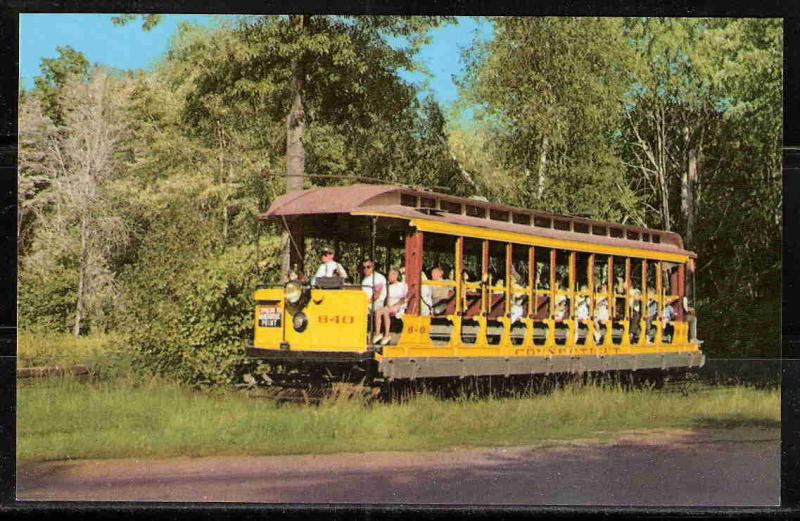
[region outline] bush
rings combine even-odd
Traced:
[[[151,255],[140,262],[136,273],[131,276],[123,318],[136,358],[136,364],[153,372],[193,386],[203,387],[229,384],[237,378],[239,370],[245,362],[245,342],[252,335],[253,294],[256,284],[254,247],[250,245],[229,247],[223,252],[208,252],[203,256],[196,254],[177,262],[162,262],[159,255]]]
[[[23,330],[52,333],[68,331],[70,323],[74,321],[77,290],[77,269],[66,269],[58,266],[46,272],[33,268],[23,266],[20,272],[18,282],[18,327]]]

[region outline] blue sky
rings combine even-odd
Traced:
[[[56,57],[56,47],[69,46],[85,54],[90,62],[120,69],[145,69],[157,62],[167,48],[169,38],[175,32],[179,22],[184,21],[206,25],[212,24],[217,16],[197,15],[165,15],[160,24],[148,32],[143,31],[137,21],[121,27],[111,24],[111,14],[21,14],[20,19],[19,79],[27,89],[33,86],[33,78],[39,74],[40,59]],[[476,33],[483,39],[491,38],[492,27],[489,22],[459,16],[458,23],[438,28],[431,33],[431,43],[421,50],[417,60],[432,74],[426,83],[425,77],[417,73],[400,72],[402,77],[423,87],[422,96],[431,91],[443,106],[448,107],[457,99],[458,93],[451,77],[460,74],[464,66],[460,59],[461,49],[470,45]]]

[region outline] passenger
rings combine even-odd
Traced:
[[[321,258],[321,263],[310,283],[314,285],[318,277],[330,277],[337,276],[343,279],[348,279],[347,274],[343,267],[339,263],[334,260],[334,251],[330,248],[326,247],[322,249]]]
[[[694,307],[689,307],[689,301],[688,297],[684,296],[681,302],[683,309],[685,322],[688,324],[688,333],[689,341],[695,343],[703,343],[697,337],[697,319]]]
[[[388,271],[388,281],[386,305],[375,313],[376,321],[376,334],[373,338],[373,343],[379,343],[385,346],[390,342],[390,333],[391,317],[401,318],[405,309],[407,300],[407,285],[399,280],[399,269],[393,268]],[[382,326],[384,334],[380,333]]]
[[[641,310],[641,291],[637,288],[631,288],[631,310],[629,331],[631,337],[630,341],[634,343],[638,341],[640,332]]]
[[[451,288],[435,286],[427,286],[423,285],[421,299],[423,303],[422,315],[428,315],[437,316],[443,314],[446,310],[447,306],[455,291]],[[431,271],[431,276],[432,280],[436,281],[451,282],[444,278],[444,270],[442,266],[436,266]]]
[[[455,293],[454,288],[440,287],[431,287],[432,315],[437,316],[442,314],[446,311],[449,301]],[[444,270],[442,266],[437,266],[432,269],[431,274],[433,281],[452,282],[444,277]]]
[[[616,317],[619,319],[624,317],[625,302],[624,298],[625,294],[625,285],[624,278],[620,276],[616,277],[615,293],[618,297],[615,301],[615,305]]]
[[[524,295],[513,293],[514,289],[517,287],[524,287],[522,284],[522,279],[518,272],[512,267],[512,300],[509,311],[511,323],[513,324],[520,320],[524,313],[523,303],[524,301]]]
[[[425,282],[429,280],[424,270],[421,273],[421,280],[420,299],[421,303],[420,308],[420,316],[431,316],[433,307],[432,292],[432,286],[426,285]]]
[[[676,316],[676,314],[673,305],[676,299],[671,299],[670,301],[664,303],[664,308],[662,312],[662,340],[671,342],[672,337],[674,333],[674,327],[673,322]]]
[[[648,342],[654,341],[655,335],[655,328],[654,321],[658,319],[658,304],[656,298],[656,292],[654,288],[648,286],[647,291],[647,296],[646,321]]]
[[[595,343],[599,344],[603,339],[605,328],[605,321],[609,320],[609,304],[607,294],[608,289],[606,284],[602,284],[599,288],[597,293],[604,295],[600,297],[595,306],[594,321],[594,337]]]
[[[555,310],[554,319],[557,321],[561,321],[567,318],[568,300],[566,296],[558,293],[561,291],[561,280],[559,277],[555,282],[555,289],[556,293],[555,304]]]
[[[576,308],[576,319],[578,322],[575,328],[574,341],[577,342],[579,337],[579,330],[584,329],[581,321],[588,320],[590,319],[590,299],[588,293],[588,285],[582,285],[579,292],[584,293],[577,297]]]
[[[363,278],[361,282],[362,290],[367,294],[370,311],[376,311],[383,307],[386,296],[386,288],[387,282],[385,277],[376,270],[372,260],[365,260],[362,265]]]

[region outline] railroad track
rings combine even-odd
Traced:
[[[297,403],[313,405],[318,404],[325,400],[335,401],[340,400],[357,400],[367,402],[376,399],[380,391],[380,388],[349,384],[335,384],[328,386],[288,387],[272,386],[248,388],[248,394],[251,398],[270,400],[279,403]]]

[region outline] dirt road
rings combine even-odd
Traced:
[[[777,505],[779,495],[780,433],[777,429],[747,429],[635,432],[608,439],[547,443],[527,447],[455,450],[420,453],[384,453],[259,457],[222,457],[92,461],[31,464],[18,468],[17,493],[19,500],[73,500],[218,501],[286,503],[392,503],[439,504],[663,506]]]

